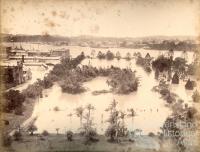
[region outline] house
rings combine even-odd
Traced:
[[[23,83],[32,78],[31,70],[24,67],[23,63],[19,61],[15,62],[5,62],[0,64],[2,72],[1,73],[3,78],[4,84],[6,88],[14,87],[15,86]]]

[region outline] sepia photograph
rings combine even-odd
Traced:
[[[0,152],[7,152],[200,152],[200,29],[200,0],[0,0],[0,37],[1,41],[0,60],[0,89],[1,93],[0,100]]]

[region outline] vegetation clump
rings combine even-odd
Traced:
[[[67,131],[66,136],[67,136],[67,140],[70,141],[74,140],[73,139],[73,132],[71,131]]]
[[[15,131],[13,135],[15,141],[19,141],[22,140],[22,135],[20,131]]]
[[[162,55],[160,56],[155,60],[152,62],[152,66],[154,69],[158,69],[160,71],[158,72],[168,71],[171,67],[172,62],[169,58],[165,57]]]
[[[127,94],[134,91],[138,91],[137,90],[139,83],[139,81],[137,77],[136,77],[134,72],[130,69],[121,69],[123,70],[116,68],[114,69],[113,69],[109,75],[109,79],[111,79],[107,81],[108,85],[112,87],[114,92],[121,94]]]
[[[130,59],[131,61],[131,54],[128,52],[125,57],[125,59],[129,61]]]
[[[151,62],[153,58],[152,59],[150,55],[148,52],[144,58],[140,55],[137,55],[136,62],[136,64],[142,66],[146,72],[151,72],[152,70],[150,64],[151,66]]]
[[[8,147],[11,146],[12,142],[12,137],[11,136],[7,134],[3,134],[2,137],[2,144],[4,147]]]
[[[193,89],[195,85],[194,81],[191,81],[189,78],[185,85],[185,88],[188,90],[193,90]]]
[[[172,83],[175,84],[179,84],[179,78],[178,73],[175,73],[172,78]]]
[[[100,59],[105,59],[106,57],[106,55],[100,51],[99,51],[97,55],[97,58]]]
[[[41,133],[43,136],[48,136],[49,134],[49,132],[45,130]]]
[[[90,143],[99,141],[97,137],[97,133],[93,126],[94,126],[93,119],[91,113],[94,109],[95,110],[94,106],[93,106],[90,104],[89,104],[85,107],[86,111],[85,115],[83,115],[83,118],[82,115],[79,115],[80,119],[84,118],[82,119],[84,119],[84,123],[83,121],[82,124],[81,129],[84,130],[80,133],[85,137],[85,139],[84,143],[86,144],[90,144]],[[81,114],[84,114],[82,113],[83,111],[81,110]],[[80,113],[80,108],[79,111]]]
[[[110,115],[108,120],[106,121],[109,122],[109,125],[105,133],[106,136],[110,138],[109,141],[112,142],[119,142],[119,137],[123,137],[127,135],[127,127],[126,129],[124,120],[126,115],[124,112],[120,111],[117,108],[117,104],[118,104],[114,99],[113,101],[110,105],[106,110],[108,112],[110,112]]]
[[[28,132],[30,132],[30,135],[34,135],[34,132],[37,131],[37,127],[33,124],[30,124],[27,129]]]
[[[110,51],[109,50],[106,54],[106,59],[109,60],[113,60],[114,58],[114,54]]]
[[[17,114],[21,115],[23,111],[23,104],[25,100],[25,96],[22,94],[17,90],[8,90],[10,91],[6,92],[3,94],[4,98],[2,108],[3,106],[3,111],[5,112],[12,113],[10,112],[15,112],[15,114]]]
[[[200,100],[200,93],[196,90],[193,94],[192,96],[193,102],[199,102]]]

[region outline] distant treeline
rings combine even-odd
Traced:
[[[147,43],[146,45],[151,49],[160,50],[171,50],[169,49],[184,51],[193,51],[197,50],[198,47],[200,47],[198,44],[195,44],[191,42],[184,41],[180,41],[177,43],[176,43],[173,41],[162,41],[164,42],[157,44],[158,43],[150,44]]]
[[[44,35],[10,35],[4,34],[6,35],[2,35],[2,41],[5,42],[49,42],[62,41],[69,42],[69,38],[65,37],[58,36]]]
[[[47,35],[49,34],[43,35],[17,35],[5,34],[1,34],[3,43],[4,42],[62,42],[59,44],[63,44],[67,45],[71,43],[82,46],[81,45],[81,43],[86,43],[91,47],[110,47],[112,46],[109,46],[110,41],[114,46],[112,47],[117,47],[117,46],[125,48],[131,48],[135,49],[140,48],[145,48],[159,50],[171,50],[169,49],[184,51],[193,51],[200,47],[200,45],[195,42],[195,38],[191,38],[179,39],[174,39],[173,36],[170,40],[169,37],[160,37],[162,38],[156,37],[157,36],[148,39],[142,38],[113,38],[90,37],[85,36],[85,37],[81,36],[73,37],[68,37],[52,35]],[[100,45],[99,42],[103,42]]]

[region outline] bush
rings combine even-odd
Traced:
[[[35,125],[31,124],[30,126],[29,124],[27,131],[30,132],[30,135],[33,135],[34,132],[37,131],[37,127]]]
[[[197,90],[193,93],[192,98],[194,102],[199,102],[200,100],[200,94]]]
[[[185,88],[188,90],[193,90],[194,86],[194,82],[189,79],[188,80],[185,85]]]
[[[20,131],[15,131],[13,135],[15,141],[16,140],[17,141],[22,140],[22,135]]]
[[[153,137],[156,135],[152,132],[151,131],[148,135],[148,136]]]
[[[100,51],[99,50],[97,57],[99,59],[105,59],[106,55]]]
[[[18,115],[22,115],[23,113],[23,107],[21,105],[19,108],[18,106],[15,110],[15,114]]]
[[[173,75],[172,79],[172,83],[175,84],[179,84],[179,76],[177,72]]]
[[[67,131],[67,135],[66,133],[67,137],[68,142],[69,141],[72,141],[73,139],[73,132],[71,131]]]
[[[8,92],[4,93],[4,96],[3,109],[5,112],[12,112],[12,111],[17,109],[17,108],[21,109],[22,107],[22,105],[25,100],[25,96],[22,94],[17,90],[9,90]]]
[[[40,86],[38,82],[33,83],[35,84],[29,85],[24,91],[23,89],[23,93],[26,97],[31,98],[35,98],[40,96],[42,91],[42,86]]]
[[[49,134],[49,132],[45,130],[42,132],[43,137],[44,136],[48,136]]]
[[[152,62],[152,67],[155,69],[159,70],[159,72],[161,72],[169,70],[171,66],[171,62],[170,59],[167,58],[162,55],[163,56],[160,56],[155,60]]]
[[[55,111],[59,111],[60,110],[59,107],[56,106],[56,108],[55,106],[53,110]]]
[[[6,135],[3,135],[3,143],[2,141],[3,146],[8,147],[12,144],[12,140],[11,136],[7,135],[9,134],[4,134]]]
[[[108,60],[113,60],[114,58],[114,54],[110,51],[109,50],[106,54],[107,61]]]
[[[97,137],[97,132],[93,129],[89,129],[88,132],[85,133],[85,144],[89,144],[91,142],[96,142],[99,140],[95,137]]]

